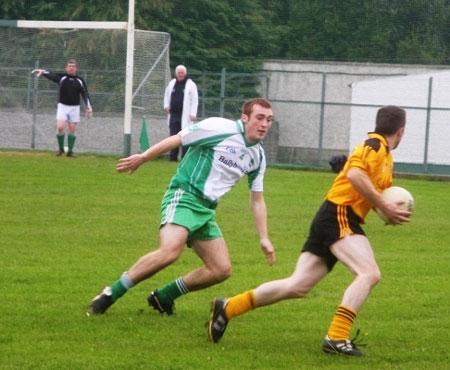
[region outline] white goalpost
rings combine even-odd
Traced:
[[[39,120],[49,120],[40,116],[46,114],[50,115],[54,113],[56,88],[48,81],[27,76],[34,68],[43,68],[57,72],[64,72],[65,63],[70,59],[75,59],[79,65],[79,73],[86,81],[93,104],[95,117],[104,127],[104,131],[117,130],[111,123],[123,117],[123,130],[122,151],[125,156],[130,155],[132,129],[133,107],[139,109],[139,116],[157,114],[162,114],[162,99],[165,87],[170,77],[169,54],[170,37],[168,33],[134,30],[134,0],[129,0],[129,22],[103,22],[0,20],[0,112],[6,112],[0,124],[15,130],[12,126],[17,120],[17,111],[21,115],[19,119],[26,126],[32,125],[32,129],[38,137],[42,128]],[[93,139],[91,147],[86,148],[85,151],[117,153],[117,137],[105,139],[104,145]],[[33,137],[31,148],[35,147],[37,138]],[[24,144],[19,143],[19,148]]]
[[[124,130],[124,156],[129,156],[131,148],[131,127],[132,105],[132,91],[133,81],[134,37],[134,31],[135,27],[134,22],[134,0],[129,0],[128,16],[127,35],[126,71],[125,98]]]

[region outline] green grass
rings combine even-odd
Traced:
[[[217,218],[228,244],[233,264],[233,276],[224,283],[180,298],[177,302],[178,317],[163,317],[146,306],[146,296],[153,289],[201,265],[194,253],[188,248],[176,263],[134,288],[101,317],[86,317],[85,312],[90,300],[104,286],[110,284],[143,254],[157,246],[160,202],[166,186],[176,167],[173,163],[157,160],[144,166],[132,176],[114,173],[117,158],[80,155],[77,159],[55,157],[48,153],[0,152],[0,369],[317,369],[449,369],[450,351],[447,342],[450,329],[450,235],[450,183],[415,179],[397,179],[395,184],[409,189],[416,199],[416,208],[410,224],[400,227],[385,227],[375,214],[369,214],[365,230],[371,241],[383,276],[355,322],[355,329],[360,327],[368,345],[365,349],[369,355],[366,359],[348,359],[325,355],[321,351],[320,344],[344,290],[353,278],[340,264],[304,300],[291,300],[257,310],[233,320],[219,345],[208,343],[204,325],[209,315],[209,303],[214,296],[227,296],[255,287],[265,281],[286,276],[292,272],[313,216],[333,178],[331,173],[268,169],[266,178],[265,196],[269,211],[270,235],[277,252],[277,264],[269,268],[259,246],[249,208],[248,191],[244,180],[224,198],[217,210]]]

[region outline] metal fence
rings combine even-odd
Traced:
[[[252,97],[261,96],[267,97],[268,92],[267,89],[269,76],[266,72],[256,73],[242,73],[230,72],[223,68],[220,73],[214,72],[196,72],[190,73],[190,77],[196,82],[199,94],[199,103],[198,116],[201,118],[216,116],[235,119],[239,116],[243,101]]]
[[[270,163],[297,166],[329,167],[328,162],[332,155],[348,154],[356,144],[365,139],[366,132],[373,130],[377,108],[387,104],[400,105],[407,110],[408,119],[407,130],[401,145],[394,153],[396,171],[417,173],[450,175],[450,152],[447,147],[450,140],[450,96],[446,102],[445,91],[450,91],[450,75],[440,69],[429,73],[410,74],[406,72],[354,73],[310,71],[294,72],[267,69],[259,73],[251,74],[229,72],[224,69],[218,73],[190,73],[191,78],[196,82],[199,93],[199,119],[217,115],[233,119],[239,117],[242,101],[255,96],[265,96],[273,102],[276,123],[265,141],[270,148],[268,158]],[[11,69],[0,71],[3,77],[0,89],[0,148],[35,149],[53,149],[55,145],[54,109],[56,100],[55,87],[37,85],[28,70]],[[118,101],[104,110],[97,108],[95,116],[90,122],[80,125],[77,151],[84,152],[122,154],[123,121],[122,106],[123,94],[114,92],[102,92],[90,91],[91,97],[97,107],[102,107],[102,102]],[[145,113],[151,143],[155,143],[168,135],[167,122],[162,106],[163,96],[143,93],[137,105],[145,105],[152,101],[153,111]],[[132,151],[139,151],[138,142],[143,114],[135,109],[132,132]],[[22,88],[12,87],[3,82],[18,75],[22,78]],[[84,71],[82,75],[89,85],[89,71]]]
[[[393,153],[396,171],[430,174],[450,175],[450,152],[447,147],[450,140],[450,71],[440,66],[433,68],[433,66],[417,67],[386,65],[382,68],[375,65],[356,65],[343,63],[337,66],[318,65],[316,70],[286,70],[289,66],[282,70],[278,65],[266,71],[270,74],[268,96],[274,105],[276,118],[279,123],[277,162],[281,164],[301,165],[325,167],[332,156],[338,154],[349,155],[352,149],[367,137],[366,133],[374,130],[376,111],[384,105],[399,105],[407,110],[407,129],[401,144]],[[327,68],[333,71],[322,71]]]
[[[44,78],[38,78],[31,74],[32,69],[39,68],[39,63],[29,67],[0,67],[0,148],[33,149],[53,149],[55,145],[55,110],[57,99],[57,86],[52,82]],[[79,74],[86,81],[94,108],[94,117],[88,121],[83,117],[77,131],[77,151],[110,154],[120,154],[124,151],[122,147],[124,100],[124,92],[104,89],[98,81],[106,80],[114,71],[94,70],[81,70]],[[218,73],[193,73],[192,77],[198,86],[199,96],[198,119],[216,116],[238,119],[242,103],[245,99],[259,95],[260,80],[268,79],[264,74],[229,73],[224,69]],[[149,134],[152,142],[160,140],[168,135],[167,120],[163,107],[163,92],[153,93],[143,90],[133,99],[132,150],[139,150],[138,142],[141,126],[141,119],[145,118],[149,126]]]

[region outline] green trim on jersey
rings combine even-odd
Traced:
[[[260,157],[260,164],[256,169],[252,171],[247,174],[248,178],[248,184],[249,190],[251,187],[253,182],[257,177],[259,174],[262,162],[263,155],[261,150],[259,151]]]
[[[170,188],[179,187],[203,198],[205,184],[212,167],[214,151],[213,149],[216,145],[229,137],[233,136],[236,133],[228,133],[199,140],[195,142],[195,146],[190,147],[188,151],[179,166],[176,174],[173,178],[169,186]],[[197,187],[195,188],[190,184],[196,183]],[[205,150],[205,148],[210,148],[210,150]]]
[[[249,147],[262,143],[262,141],[258,141],[252,144],[249,143],[245,135],[245,129],[246,127],[242,120],[237,120],[236,123],[238,126],[238,128],[242,135],[246,147]]]
[[[223,134],[210,137],[203,139],[201,139],[195,142],[195,146],[204,147],[213,147],[227,138],[231,136],[235,135],[235,133],[225,133],[227,134]]]
[[[178,168],[177,172],[169,184],[169,188],[181,188],[209,202],[215,207],[221,198],[225,194],[239,181],[246,175],[250,174],[249,181],[250,191],[263,191],[263,181],[266,165],[264,151],[259,141],[251,146],[246,144],[244,125],[241,121],[234,121],[219,117],[211,117],[179,132],[182,139],[182,144],[189,148]]]

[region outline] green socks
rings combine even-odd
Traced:
[[[174,281],[162,287],[161,289],[157,289],[158,294],[158,298],[163,302],[168,304],[173,302],[178,297],[189,292],[184,283],[182,276]],[[112,301],[114,302],[125,294],[129,289],[135,285],[126,272],[124,272],[120,278],[111,286],[112,296]]]
[[[111,288],[112,292],[112,299],[114,303],[118,298],[119,298],[124,295],[127,291],[127,289],[121,284],[120,280],[117,280],[112,286]]]
[[[125,294],[129,289],[135,285],[128,275],[125,271],[120,278],[120,279],[115,282],[111,287],[112,293],[112,298],[113,302],[114,302]]]
[[[173,302],[178,297],[189,292],[184,283],[182,276],[174,281],[168,284],[157,290],[158,294],[158,298],[163,302],[168,304]]]
[[[56,136],[58,143],[59,149],[64,150],[64,141],[65,135],[63,134],[57,134]]]
[[[76,135],[68,133],[68,151],[72,153],[73,149],[76,139]],[[56,136],[57,138],[59,149],[64,150],[64,145],[65,135],[63,134],[57,134]]]
[[[71,152],[73,151],[74,144],[75,144],[76,137],[77,136],[69,133],[68,136],[68,151]]]

